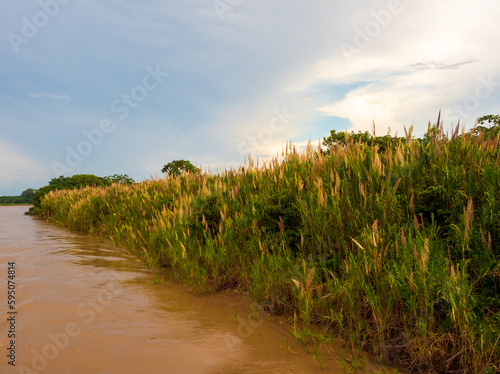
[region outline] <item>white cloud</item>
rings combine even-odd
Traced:
[[[356,88],[351,89],[342,100],[317,106],[317,110],[322,114],[347,118],[353,125],[352,130],[371,130],[374,119],[379,133],[384,132],[390,127],[401,135],[403,126],[415,125],[415,132],[421,135],[427,128],[428,121],[435,121],[438,111],[442,108],[445,125],[461,119],[469,128],[478,116],[499,112],[500,83],[500,56],[492,54],[491,46],[500,44],[500,35],[482,25],[494,25],[500,11],[500,4],[487,4],[470,7],[464,2],[445,1],[438,4],[425,0],[418,3],[405,2],[403,12],[393,18],[392,22],[365,48],[361,49],[348,60],[339,48],[329,58],[320,61],[299,81],[290,88],[291,92],[305,91],[316,86],[353,84]],[[488,92],[483,87],[481,99],[475,100],[478,85],[487,80],[493,81],[494,89]],[[469,110],[459,110],[468,103]],[[458,20],[467,20],[466,26]]]
[[[51,99],[58,100],[71,100],[71,97],[67,95],[60,95],[56,94],[53,94],[49,95],[50,100]]]
[[[39,93],[36,93],[28,95],[30,96],[28,97],[37,99],[46,98],[47,98],[55,100],[64,100],[68,101],[71,100],[71,97],[67,95],[55,94],[51,94],[43,92]]]
[[[357,28],[362,30],[388,7],[389,0],[372,0],[367,2],[323,1],[245,1],[221,22],[211,2],[196,0],[182,2],[153,0],[146,5],[118,0],[111,7],[96,0],[71,4],[18,55],[6,54],[2,63],[7,74],[0,90],[0,112],[22,124],[16,127],[4,119],[6,139],[22,139],[33,150],[40,145],[40,159],[65,158],[65,145],[80,142],[83,129],[94,127],[103,116],[116,120],[109,104],[141,82],[144,66],[158,63],[172,74],[167,83],[140,104],[127,121],[117,122],[117,131],[102,144],[95,156],[86,159],[81,171],[96,172],[119,169],[139,179],[142,175],[159,170],[161,164],[177,158],[188,158],[198,164],[223,166],[230,160],[244,161],[244,153],[252,149],[254,155],[275,155],[292,136],[299,140],[328,135],[328,131],[347,121],[331,118],[332,125],[322,116],[340,116],[349,120],[355,130],[371,130],[374,119],[379,134],[386,132],[388,126],[401,135],[403,125],[415,124],[417,132],[423,132],[442,108],[445,123],[458,120],[457,106],[474,103],[475,92],[482,79],[500,80],[500,57],[494,49],[500,42],[497,26],[500,18],[500,5],[489,0],[478,0],[473,6],[465,0],[417,1],[401,0],[402,8],[367,46],[347,60],[340,48],[342,42],[353,44]],[[282,131],[273,133],[272,139],[261,141],[275,110],[285,106],[297,117]],[[500,112],[498,92],[493,92],[473,109],[462,113],[462,119],[470,126],[476,116]],[[0,28],[5,32],[18,28],[21,16],[34,13],[18,4],[0,17]],[[90,23],[94,26],[82,34],[82,27]],[[32,92],[24,101],[17,98]],[[98,160],[100,154],[106,155],[106,161]],[[60,105],[70,100],[72,105]]]
[[[459,119],[466,121],[466,125],[471,126],[476,117],[488,113],[490,107],[486,99],[495,95],[498,99],[499,94],[494,92],[489,93],[484,88],[484,100],[477,100],[476,104],[467,106],[467,99],[474,96],[478,85],[489,77],[488,70],[478,66],[457,72],[453,69],[439,69],[395,70],[391,72],[379,74],[360,71],[358,77],[361,82],[367,74],[372,77],[372,81],[363,83],[360,87],[348,92],[343,100],[316,108],[323,114],[345,118],[349,119],[353,126],[352,130],[359,131],[371,130],[373,120],[379,130],[384,132],[389,127],[401,133],[404,126],[408,127],[414,124],[416,132],[421,135],[427,129],[427,122],[435,119],[439,110],[443,110],[444,120],[450,123]],[[354,83],[357,78],[355,74],[352,78]],[[494,80],[493,85],[500,81]]]

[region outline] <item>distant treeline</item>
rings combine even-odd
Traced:
[[[0,199],[0,205],[29,204],[33,204],[34,202],[34,198],[36,191],[36,190],[30,188],[22,192],[20,196],[1,196]]]
[[[1,196],[0,199],[0,204],[32,204],[33,202],[34,201],[27,198],[19,196]]]
[[[115,174],[111,176],[100,177],[90,174],[80,174],[69,177],[60,176],[51,180],[48,185],[39,189],[34,193],[33,200],[34,208],[30,208],[28,214],[36,214],[36,210],[40,205],[42,198],[50,191],[70,189],[76,189],[88,186],[97,187],[109,186],[115,183],[121,183],[125,184],[134,183],[136,182],[126,174]]]

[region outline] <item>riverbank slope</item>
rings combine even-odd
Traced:
[[[334,146],[327,155],[312,149],[300,154],[289,145],[281,162],[276,160],[259,168],[251,162],[243,169],[218,175],[190,174],[133,184],[52,192],[45,196],[37,213],[40,217],[63,224],[72,230],[109,237],[116,243],[133,248],[152,267],[169,266],[180,281],[201,292],[213,292],[230,288],[246,290],[265,309],[276,314],[289,314],[306,323],[319,324],[356,347],[372,352],[381,363],[402,365],[411,370],[425,372],[495,372],[500,369],[500,147],[500,135],[492,137],[462,133],[449,139],[437,127],[425,141],[408,139],[390,143],[384,148],[348,141],[346,146]]]

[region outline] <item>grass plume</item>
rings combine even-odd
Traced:
[[[402,365],[412,372],[500,372],[500,151],[500,134],[488,137],[456,129],[448,139],[439,124],[430,128],[425,140],[411,139],[411,131],[403,138],[384,137],[384,143],[370,145],[345,135],[345,145],[333,145],[327,153],[310,149],[301,153],[288,144],[282,161],[274,160],[259,167],[250,159],[244,169],[227,171],[215,176],[199,172],[135,183],[50,192],[41,203],[40,216],[81,232],[110,237],[115,243],[132,248],[152,267],[171,267],[177,278],[199,292],[212,292],[229,288],[246,289],[259,304],[273,305],[273,313],[295,315],[304,322],[320,324],[355,347],[372,352],[381,363]]]

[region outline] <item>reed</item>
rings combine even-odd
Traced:
[[[346,146],[332,146],[328,154],[311,148],[301,154],[288,144],[281,161],[276,160],[257,167],[251,159],[244,169],[227,171],[217,175],[198,173],[156,179],[134,184],[57,191],[47,194],[41,203],[40,217],[66,225],[69,229],[111,238],[115,243],[133,249],[151,267],[170,267],[177,278],[199,292],[214,292],[229,288],[247,290],[262,307],[276,314],[296,315],[301,322],[320,324],[358,349],[370,351],[381,363],[402,365],[412,372],[456,373],[500,372],[500,134],[489,136],[455,131],[449,139],[439,125],[431,128],[424,139],[389,139],[385,148],[355,141],[346,134]]]

